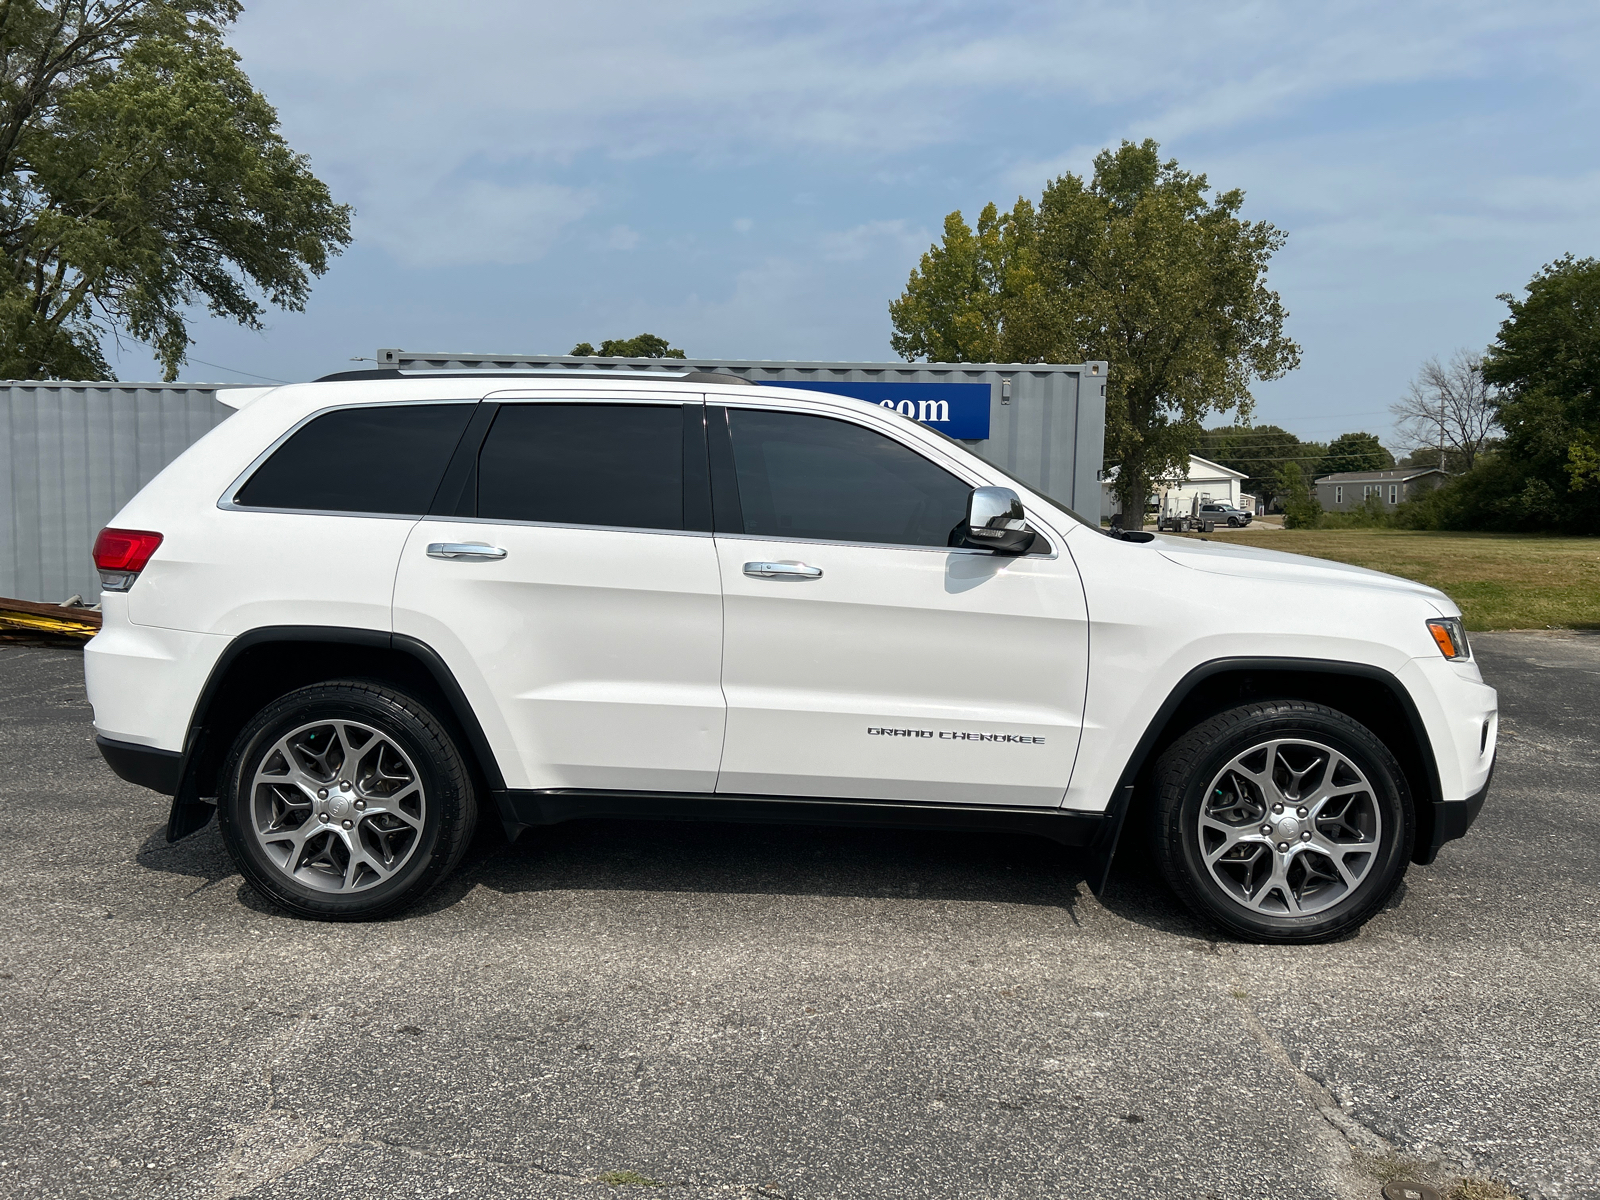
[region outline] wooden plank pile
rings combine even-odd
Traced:
[[[0,641],[51,642],[61,644],[86,642],[100,630],[102,617],[98,610],[77,604],[63,605],[40,603],[0,597]]]

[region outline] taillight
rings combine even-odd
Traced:
[[[97,537],[91,554],[99,572],[103,589],[109,591],[127,591],[163,540],[163,535],[157,532],[106,528]]]

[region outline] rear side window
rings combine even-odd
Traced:
[[[425,515],[460,438],[474,410],[474,403],[370,406],[338,410],[319,416],[300,428],[262,464],[235,496],[235,504],[248,507],[409,515]]]
[[[732,409],[728,414],[744,529],[746,534],[935,547],[949,546],[953,529],[965,521],[970,486],[893,439],[845,421],[801,414]]]
[[[479,454],[477,515],[484,518],[632,528],[680,530],[684,528],[684,419],[682,405],[508,404],[501,408]]]

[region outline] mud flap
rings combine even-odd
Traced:
[[[203,828],[209,824],[216,810],[216,804],[198,797],[198,767],[208,741],[207,730],[196,729],[191,732],[184,758],[180,777],[169,813],[167,840],[169,844]]]
[[[210,823],[216,810],[215,804],[199,799],[186,800],[181,792],[174,799],[170,810],[167,834],[169,844],[203,828]]]
[[[1119,788],[1106,814],[1103,829],[1094,843],[1087,849],[1085,865],[1085,878],[1095,896],[1102,897],[1109,882],[1111,870],[1122,829],[1132,802],[1134,785],[1128,784]]]

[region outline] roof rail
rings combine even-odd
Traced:
[[[754,386],[755,382],[749,379],[726,372],[697,370],[689,372],[681,377],[675,377],[687,382],[692,382]]]
[[[578,376],[595,377],[598,372],[577,367],[551,370],[482,367],[468,370],[402,370],[398,368],[383,368],[341,371],[319,377],[312,382],[332,382],[394,380],[406,378],[472,378],[501,376],[523,377]],[[663,378],[676,381],[754,386],[754,381],[726,372],[697,370],[679,374],[655,373],[630,375],[629,378]],[[607,373],[604,378],[617,378],[614,374]]]
[[[364,380],[399,379],[405,377],[398,368],[381,368],[379,369],[351,370],[331,373],[317,378],[311,382],[358,381]]]

